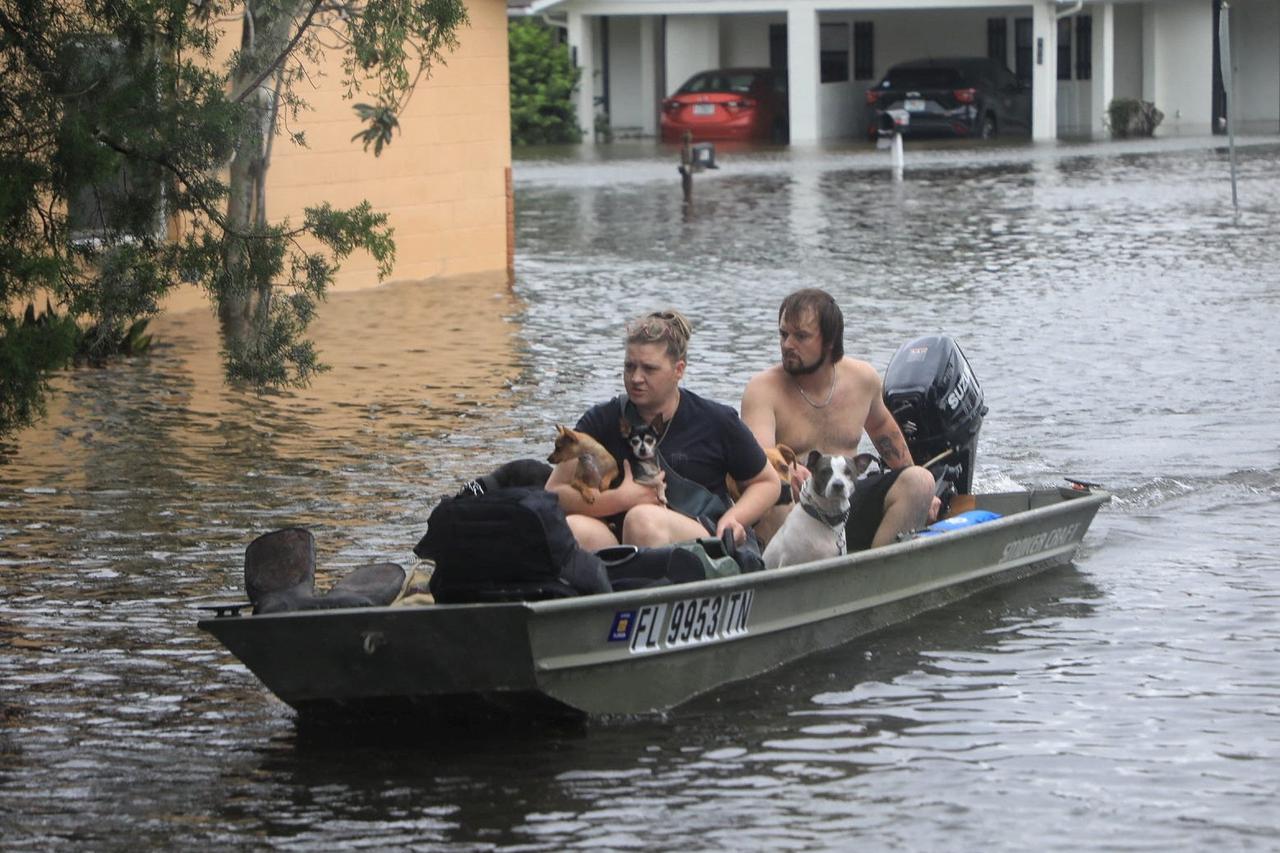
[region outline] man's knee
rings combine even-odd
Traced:
[[[890,500],[897,498],[904,498],[914,505],[927,505],[932,499],[935,487],[935,481],[933,476],[927,469],[920,466],[912,466],[902,470],[886,497]]]
[[[875,547],[892,543],[899,534],[908,532],[923,526],[933,500],[934,482],[932,474],[924,467],[912,466],[901,471],[884,497],[882,517],[871,544]]]
[[[886,515],[892,514],[897,518],[905,518],[910,520],[912,524],[920,524],[929,512],[934,496],[935,482],[932,474],[925,468],[918,466],[911,466],[901,471],[885,496],[884,509]]]

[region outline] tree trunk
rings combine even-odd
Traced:
[[[282,70],[265,79],[243,98],[255,115],[242,135],[230,165],[227,226],[235,235],[252,235],[267,226],[265,185],[277,112]],[[268,278],[250,282],[246,254],[250,239],[230,235],[226,242],[225,261],[227,278],[218,297],[219,318],[228,343],[250,343],[269,315],[273,283]],[[268,3],[266,11],[247,2],[241,51],[243,59],[232,79],[233,93],[240,93],[250,86],[287,43],[294,16]]]

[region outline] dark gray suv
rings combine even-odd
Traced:
[[[954,136],[986,139],[1002,133],[1029,134],[1031,121],[1030,85],[1022,82],[999,61],[983,57],[924,59],[897,64],[865,94],[871,114],[868,134],[873,140],[883,131],[897,131],[906,136]]]

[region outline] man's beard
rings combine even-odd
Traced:
[[[827,360],[825,354],[810,365],[805,365],[802,360],[798,366],[793,366],[784,359],[782,365],[785,372],[794,377],[811,375],[817,372]]]

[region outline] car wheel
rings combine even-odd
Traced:
[[[997,132],[997,126],[995,116],[987,112],[983,117],[980,130],[980,137],[983,139],[990,139],[996,136]]]

